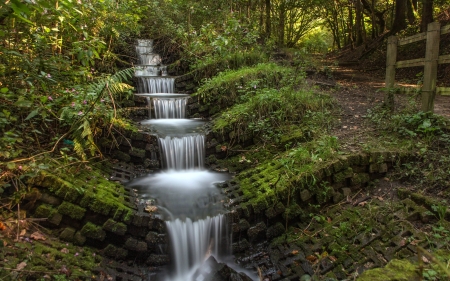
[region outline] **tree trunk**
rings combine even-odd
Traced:
[[[422,5],[423,5],[422,9],[421,22],[421,32],[423,32],[427,31],[427,25],[432,22],[433,22],[433,0],[422,0]]]
[[[265,28],[266,38],[269,38],[271,34],[271,1],[269,0],[265,0],[266,18],[266,24]]]
[[[415,23],[416,18],[415,13],[416,15],[417,4],[417,0],[407,0],[407,15],[408,23],[412,25],[413,24]]]
[[[355,22],[356,42],[356,46],[360,46],[363,42],[363,34],[362,19],[362,6],[360,0],[355,0],[355,9],[356,15]]]
[[[280,12],[278,28],[278,45],[281,46],[279,47],[284,46],[285,29],[286,21],[286,8],[284,2],[280,5],[279,13]]]
[[[350,1],[350,5],[348,9],[348,43],[351,44],[351,47],[353,50],[354,46],[354,28],[355,26],[353,22],[353,6],[351,2]]]
[[[409,0],[395,0],[395,15],[391,31],[392,34],[395,34],[400,31],[406,28],[406,19],[407,1]]]

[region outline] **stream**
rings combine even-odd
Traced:
[[[170,238],[170,250],[171,263],[163,273],[156,275],[156,280],[173,281],[202,281],[209,272],[208,265],[204,262],[212,255],[218,262],[225,262],[229,266],[237,271],[245,271],[234,263],[231,251],[231,236],[224,206],[225,197],[216,185],[231,178],[229,174],[210,171],[204,168],[205,150],[205,134],[202,128],[205,121],[192,119],[186,119],[186,106],[189,95],[174,93],[174,77],[167,76],[166,66],[161,66],[161,57],[153,52],[153,41],[149,39],[139,39],[136,48],[140,65],[136,67],[137,95],[146,97],[148,104],[148,120],[143,120],[141,124],[147,127],[158,136],[161,156],[162,170],[133,180],[126,185],[136,190],[142,200],[154,200],[160,214],[165,221],[168,234]],[[254,280],[259,280],[254,274],[245,272]],[[161,247],[161,252],[167,251]]]

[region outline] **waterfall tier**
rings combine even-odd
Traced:
[[[164,138],[159,138],[159,142],[165,168],[178,170],[195,169],[201,169],[204,165],[205,149],[204,145],[205,141],[205,135],[188,135],[183,137],[175,137],[167,136]]]
[[[171,119],[173,118],[178,119],[185,118],[186,114],[186,107],[188,99],[189,98],[184,97],[180,98],[152,98],[155,115],[156,119]]]
[[[226,218],[223,214],[213,217],[207,217],[206,219],[195,221],[195,222],[188,218],[184,221],[177,219],[173,221],[167,221],[166,225],[174,251],[173,256],[176,275],[171,279],[174,281],[188,280],[210,255],[219,256],[225,254],[229,254],[229,249],[221,249],[220,245],[229,245],[229,243],[222,243],[222,240],[227,240],[229,237],[227,227]]]
[[[174,78],[164,77],[137,77],[137,88],[139,93],[173,93],[174,91],[174,86],[175,80]]]

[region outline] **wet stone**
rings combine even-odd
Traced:
[[[135,251],[139,252],[143,252],[147,251],[147,245],[145,242],[137,240],[138,239],[133,238],[129,238],[125,243],[125,247],[126,249]]]

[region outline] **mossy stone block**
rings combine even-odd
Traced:
[[[42,193],[42,195],[40,199],[38,200],[40,201],[47,204],[55,206],[59,206],[61,203],[61,199],[51,195],[47,193]]]
[[[310,191],[306,189],[304,189],[300,191],[300,197],[303,202],[304,202],[310,199],[312,196]]]
[[[103,249],[103,253],[104,255],[118,260],[127,258],[128,252],[126,249],[120,248],[117,247],[111,244],[109,244]]]
[[[72,242],[76,231],[74,228],[68,227],[64,229],[59,236],[60,239],[65,241]]]
[[[129,250],[140,252],[144,252],[147,251],[147,243],[143,241],[140,241],[134,238],[131,237],[127,239],[125,243],[125,248]]]
[[[91,210],[97,213],[105,215],[109,215],[111,209],[112,209],[113,206],[114,205],[104,199],[98,198],[97,197],[90,203],[89,207]]]
[[[83,235],[82,235],[80,231],[77,231],[74,236],[73,239],[74,244],[79,245],[80,245],[80,246],[84,244],[86,240],[86,237]]]
[[[144,139],[144,134],[140,132],[132,132],[130,135],[130,139],[132,140],[143,141]]]
[[[52,224],[57,225],[59,225],[61,223],[63,216],[63,215],[58,213],[54,213],[47,221]]]
[[[283,225],[279,222],[274,225],[269,227],[266,232],[266,237],[269,239],[271,239],[279,236],[285,232],[285,229]]]
[[[351,166],[355,166],[360,165],[360,156],[358,155],[354,154],[352,155],[348,155],[347,158],[348,164]]]
[[[127,153],[117,150],[116,150],[113,155],[113,159],[114,158],[127,163],[128,162],[130,162],[131,158],[131,156]]]
[[[238,222],[239,230],[241,231],[245,231],[249,229],[250,228],[250,224],[247,220],[243,219],[240,219],[239,224]]]
[[[94,193],[90,191],[86,191],[84,194],[83,198],[80,201],[79,205],[82,207],[86,208],[94,201],[96,197],[95,193]]]
[[[66,201],[62,201],[64,202],[58,207],[58,212],[61,214],[66,215],[72,218],[72,219],[79,220],[83,218],[85,214],[86,210],[86,209],[79,206]]]
[[[283,214],[283,218],[286,219],[290,220],[294,219],[298,217],[303,217],[305,213],[301,207],[298,204],[294,203],[287,207],[284,213]]]
[[[383,268],[377,268],[368,270],[362,273],[358,280],[363,281],[402,281],[421,280],[421,279],[418,273],[418,269],[417,265],[412,264],[410,261],[393,259]]]
[[[269,207],[266,200],[261,198],[256,202],[252,203],[253,210],[255,214],[260,214]]]
[[[142,159],[144,159],[146,155],[146,153],[145,149],[141,149],[134,147],[130,149],[128,153],[129,153],[130,156],[132,156]]]
[[[79,198],[81,194],[80,191],[84,188],[82,187],[76,187],[71,184],[63,184],[55,193],[55,195],[65,200],[65,201],[74,202]]]
[[[370,161],[370,156],[364,153],[360,153],[362,154],[359,154],[360,160],[360,165],[369,165]]]
[[[114,221],[113,219],[109,219],[104,223],[103,228],[103,229],[109,231],[118,235],[123,235],[125,234],[127,230],[127,226],[123,223]]]
[[[265,232],[267,228],[266,226],[262,221],[254,226],[249,228],[247,232],[248,237],[252,240],[259,238],[261,235],[261,234]]]
[[[39,218],[49,218],[54,215],[57,211],[56,209],[49,205],[45,204],[42,204],[36,208],[34,215],[34,217]]]
[[[83,227],[81,230],[81,234],[89,238],[91,238],[97,240],[103,241],[106,236],[106,234],[102,227],[96,225],[90,222],[87,222]]]

